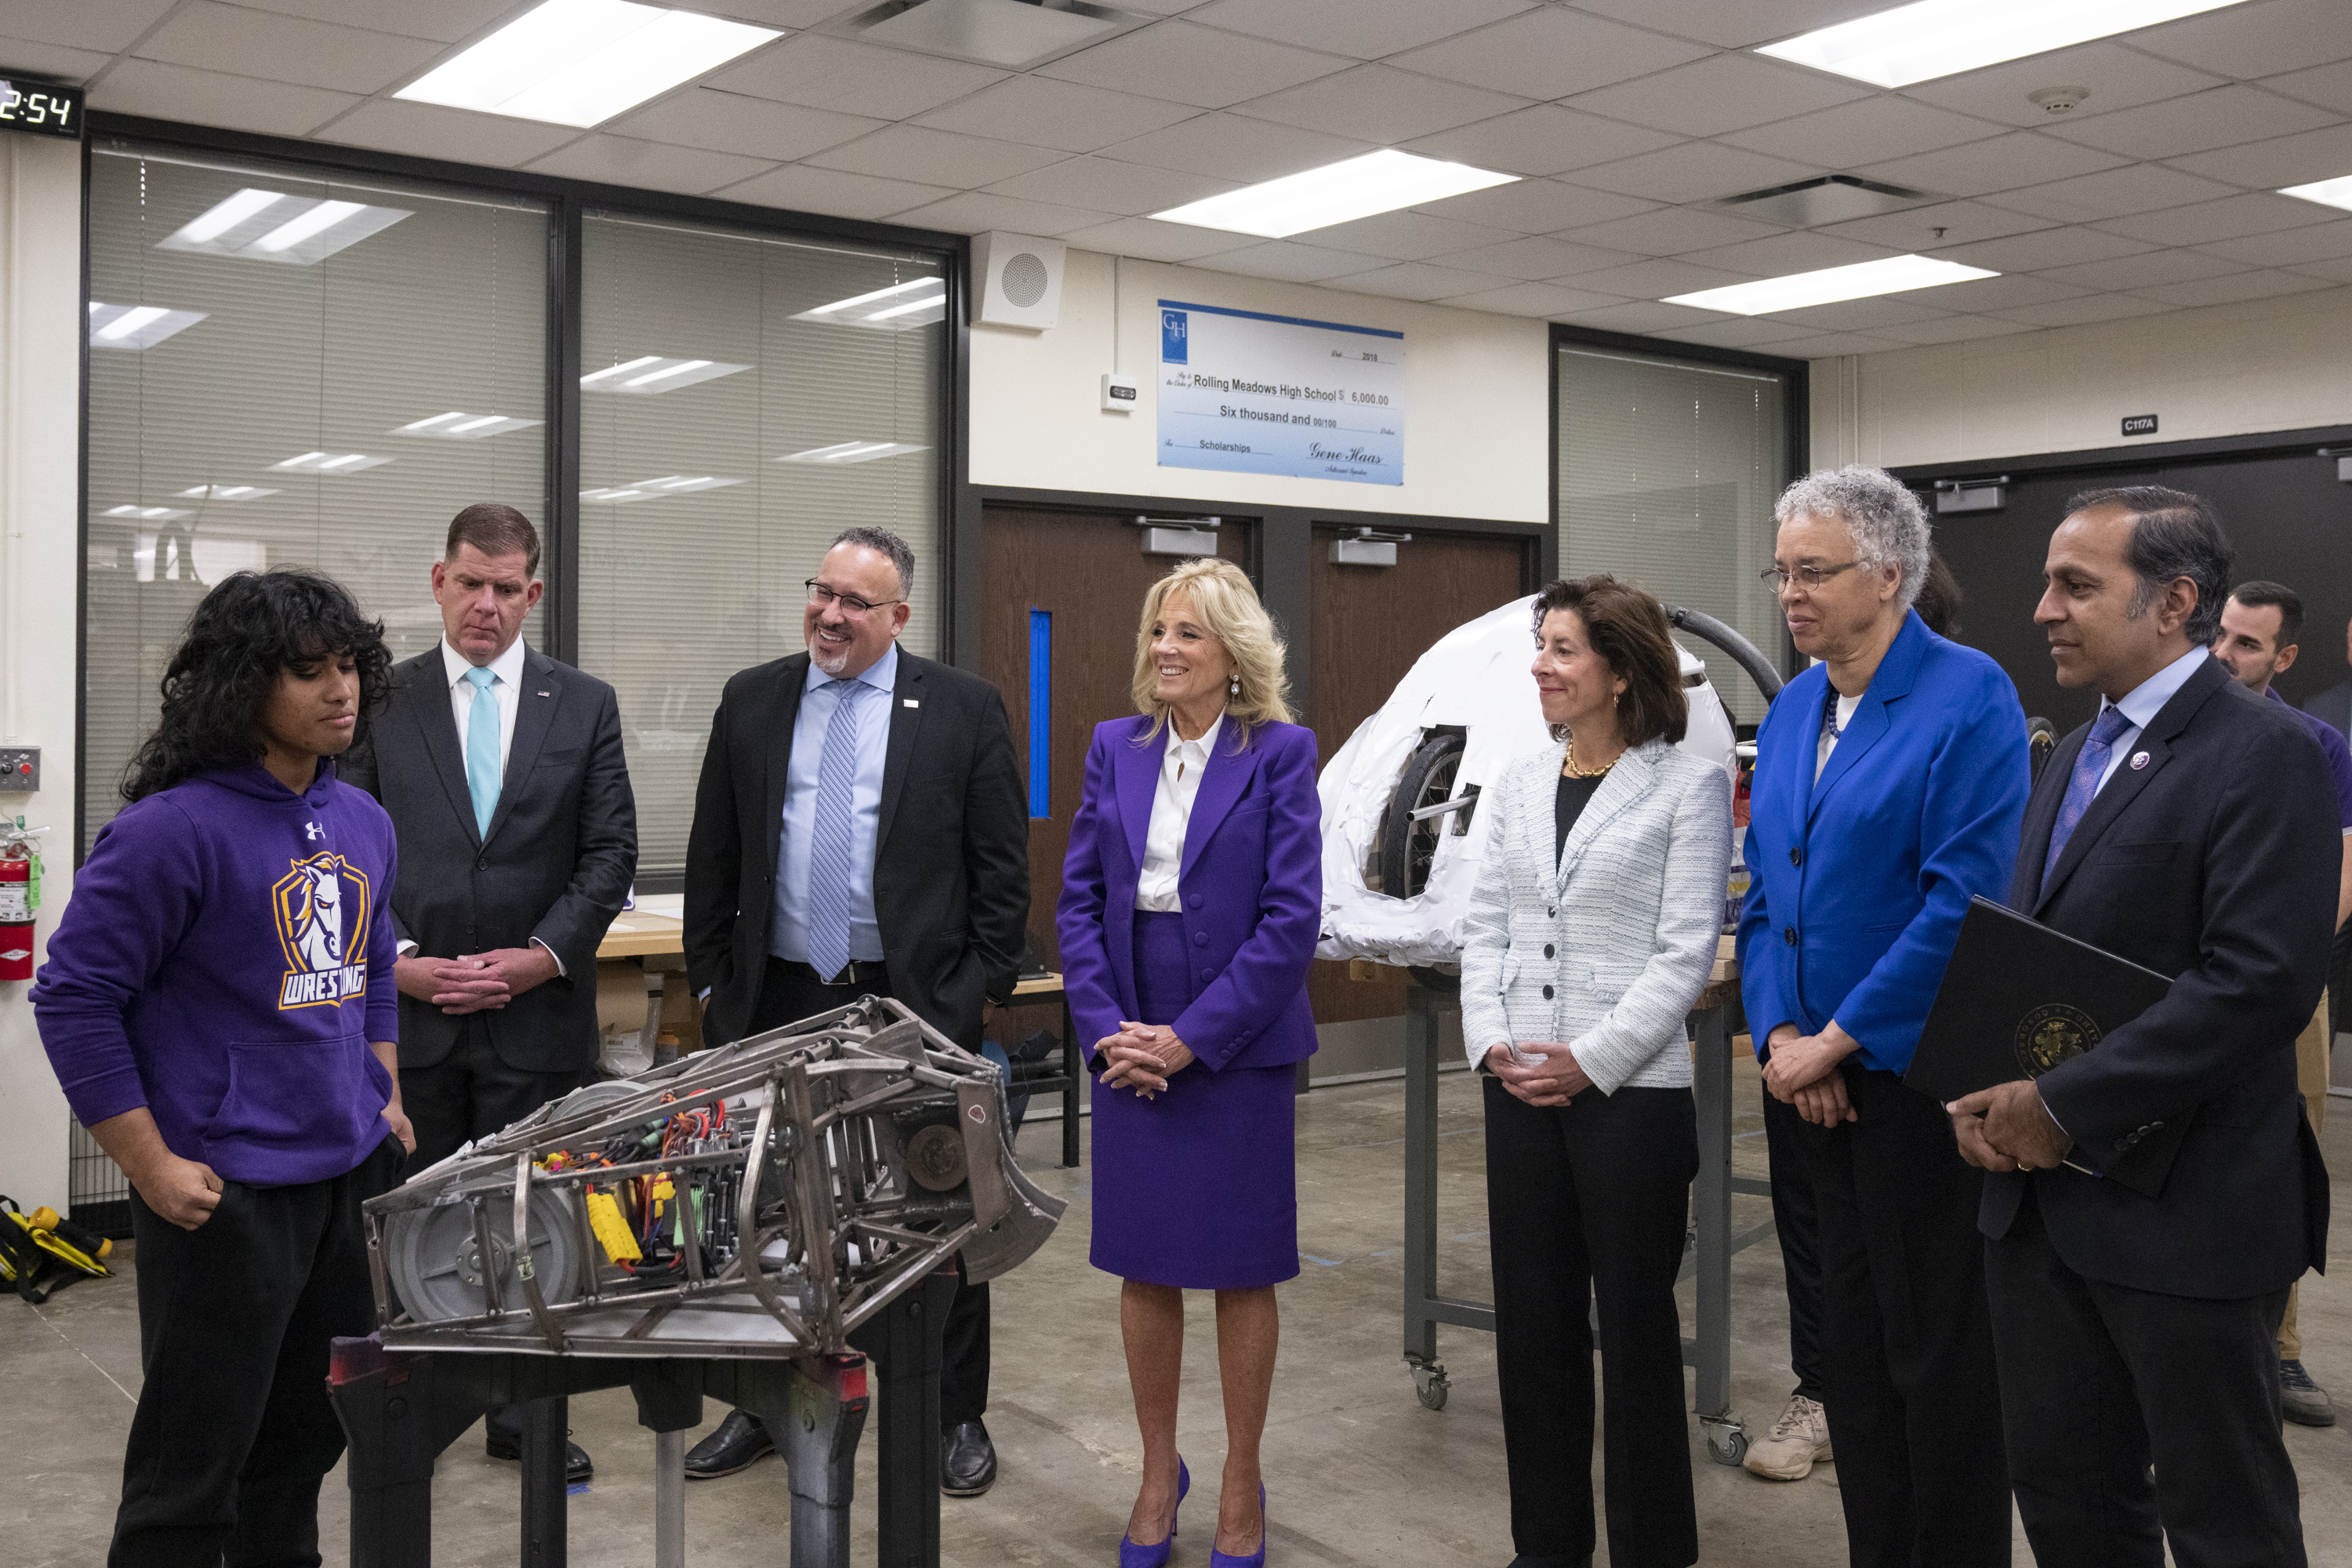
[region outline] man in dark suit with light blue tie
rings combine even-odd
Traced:
[[[2294,1042],[2321,994],[2341,841],[2321,751],[2290,711],[2249,694],[2209,653],[2227,586],[2231,550],[2210,503],[2174,489],[2139,487],[2078,495],[2051,542],[2040,607],[2059,682],[2102,694],[2100,717],[2061,742],[2029,802],[2010,902],[2052,928],[2174,978],[2163,1001],[2042,1076],[1963,1098],[1949,1108],[1963,1156],[1988,1170],[1980,1214],[2011,1482],[2026,1533],[2040,1562],[2160,1568],[2168,1542],[2179,1565],[2305,1564],[2295,1476],[2282,1439],[2276,1333],[2292,1281],[2325,1262],[2327,1179],[2296,1088]],[[2147,1140],[2189,1122],[2155,1197],[2105,1176]]]

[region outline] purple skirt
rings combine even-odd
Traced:
[[[1172,1077],[1167,1091],[1148,1101],[1130,1089],[1093,1085],[1092,1264],[1123,1279],[1183,1289],[1240,1289],[1271,1285],[1298,1275],[1295,1152],[1295,1067],[1234,1068],[1215,1073],[1196,1062]],[[1171,1025],[1194,998],[1181,914],[1138,912],[1135,917],[1135,961],[1140,1023]]]

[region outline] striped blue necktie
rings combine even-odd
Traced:
[[[810,882],[806,939],[810,964],[824,980],[832,981],[849,963],[854,794],[862,752],[862,727],[868,686],[856,679],[832,683],[836,706],[826,731],[819,766],[810,857]]]
[[[501,788],[500,710],[490,689],[496,678],[489,668],[477,667],[467,669],[464,679],[475,688],[469,710],[466,750],[467,780],[478,832],[486,839]]]

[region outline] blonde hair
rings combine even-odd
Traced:
[[[1224,647],[1240,687],[1239,695],[1228,695],[1224,712],[1240,725],[1234,749],[1245,747],[1251,729],[1265,722],[1294,722],[1288,704],[1284,645],[1249,578],[1234,563],[1213,556],[1184,560],[1154,584],[1147,593],[1139,626],[1131,692],[1138,710],[1154,721],[1138,742],[1148,744],[1169,720],[1170,707],[1158,700],[1151,655],[1152,631],[1171,595],[1184,592],[1203,628]]]

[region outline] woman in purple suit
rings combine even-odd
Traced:
[[[1321,850],[1314,736],[1288,721],[1281,642],[1247,578],[1231,562],[1201,558],[1176,567],[1146,595],[1132,689],[1139,713],[1096,728],[1066,864],[1057,929],[1072,1015],[1095,1071],[1092,1263],[1122,1279],[1121,1327],[1144,1452],[1144,1477],[1119,1552],[1122,1568],[1150,1568],[1166,1562],[1189,1474],[1175,1448],[1185,1289],[1213,1289],[1228,1441],[1211,1564],[1238,1568],[1265,1562],[1265,1495],[1258,1458],[1278,1339],[1275,1284],[1297,1275],[1293,1065],[1316,1048],[1305,985],[1319,928]]]

